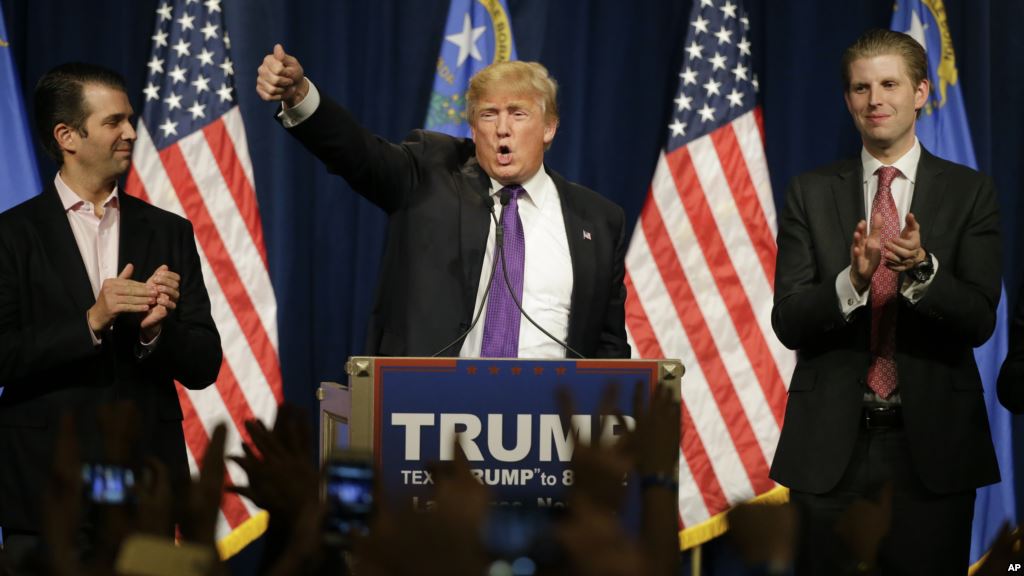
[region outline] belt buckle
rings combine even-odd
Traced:
[[[894,427],[897,419],[898,418],[896,408],[892,407],[865,407],[863,413],[864,413],[863,420],[865,429],[889,428]]]

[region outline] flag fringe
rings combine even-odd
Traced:
[[[684,551],[701,545],[727,532],[728,524],[726,517],[728,510],[715,515],[700,523],[686,528],[679,532],[680,549]],[[789,490],[783,486],[778,486],[745,502],[753,504],[781,504],[789,501]]]
[[[226,560],[237,554],[247,546],[264,534],[267,528],[269,515],[266,511],[260,511],[248,519],[217,542],[217,548],[221,559]]]

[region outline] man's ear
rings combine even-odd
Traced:
[[[79,135],[77,130],[64,123],[58,123],[53,130],[53,136],[60,148],[64,151],[72,153],[76,152]]]

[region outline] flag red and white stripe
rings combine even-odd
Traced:
[[[245,131],[239,109],[233,98],[233,68],[229,56],[230,41],[223,27],[222,11],[217,0],[200,3],[179,1],[163,3],[157,11],[157,29],[143,115],[138,123],[133,162],[126,187],[127,192],[187,219],[193,224],[205,282],[210,297],[212,314],[222,338],[223,360],[216,384],[198,392],[177,386],[190,467],[196,472],[214,427],[222,421],[228,425],[227,453],[238,453],[247,438],[243,422],[255,418],[272,423],[283,395],[278,353],[277,306],[269,272]],[[218,535],[223,556],[231,555],[261,534],[267,517],[248,500],[227,491],[223,499],[218,520]],[[227,484],[246,484],[244,472],[232,463],[228,464]]]
[[[683,432],[680,448],[679,511],[684,543],[697,544],[715,531],[698,530],[706,536],[687,539],[687,531],[701,527],[734,504],[770,492],[777,486],[767,477],[782,423],[789,381],[796,357],[778,342],[770,325],[776,250],[776,216],[765,155],[760,109],[754,105],[758,83],[749,68],[748,20],[733,2],[701,2],[694,6],[674,117],[626,257],[627,331],[636,357],[681,359],[686,370],[681,385]]]

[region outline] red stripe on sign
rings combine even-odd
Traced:
[[[177,145],[171,145],[160,152],[160,158],[187,217],[193,224],[196,236],[202,246],[208,262],[234,315],[237,320],[275,398],[278,403],[283,401],[279,361],[276,352],[241,280],[236,267],[197,189],[189,169]]]
[[[754,114],[755,122],[758,128],[759,133],[763,148],[766,150],[767,146],[765,136],[764,115],[761,106],[755,106],[754,111],[753,109]]]
[[[247,401],[242,392],[241,387],[230,367],[226,357],[222,362],[215,386],[229,412],[234,427],[238,432],[242,442],[249,443],[250,439],[244,423],[256,419]]]
[[[256,196],[238,157],[236,148],[228,133],[222,116],[216,121],[209,124],[202,130],[226,184],[231,193],[238,211],[261,258],[264,268],[268,270],[267,259],[260,216]]]
[[[714,515],[727,508],[729,504],[713,467],[705,446],[694,423],[688,406],[684,401],[681,405],[681,420],[682,434],[680,444],[686,462],[696,483],[700,488],[701,496],[710,516]]]
[[[183,426],[186,445],[199,466],[209,444],[209,437],[184,387],[177,385],[177,391],[183,415]],[[226,491],[222,496],[220,508],[232,530],[239,526],[251,516],[238,494]]]
[[[627,294],[625,306],[626,314],[626,322],[635,344],[640,357],[657,359],[664,358],[664,354],[647,315],[637,294],[630,274],[627,272],[624,278]]]
[[[736,393],[735,387],[723,363],[713,337],[698,305],[691,287],[678,259],[659,212],[654,209],[641,214],[641,224],[664,284],[671,297],[677,315],[686,332],[713,396],[748,477],[752,479],[767,475],[768,466],[749,421]]]
[[[129,171],[126,181],[125,190],[127,194],[134,196],[148,203],[151,203],[145,188],[133,164]]]
[[[683,147],[665,156],[673,177],[678,194],[692,226],[695,236],[745,352],[757,377],[758,382],[775,418],[777,425],[781,426],[784,410],[786,389],[764,335],[760,328],[747,295],[739,279],[715,221],[693,164],[688,148]]]
[[[774,290],[776,243],[763,210],[734,130],[734,124],[730,124],[714,132],[710,135],[736,206],[748,236],[760,262],[769,286]]]

